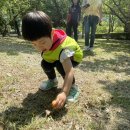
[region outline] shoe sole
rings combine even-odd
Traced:
[[[53,89],[53,88],[57,88],[58,84],[52,87],[47,89],[44,89],[41,87],[38,88],[43,91],[47,91]]]

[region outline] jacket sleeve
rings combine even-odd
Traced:
[[[82,5],[83,8],[88,2],[88,0],[83,0]]]

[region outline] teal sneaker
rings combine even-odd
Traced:
[[[58,80],[56,79],[52,80],[43,81],[39,88],[44,91],[49,90],[58,86]]]
[[[67,101],[72,102],[76,102],[79,96],[79,90],[77,85],[73,84],[70,90],[69,94],[67,98]]]

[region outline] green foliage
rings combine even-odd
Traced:
[[[1,14],[0,17],[1,21],[0,26],[0,32],[2,35],[4,31],[5,32],[5,36],[9,30],[9,28],[13,27],[11,26],[14,25],[14,21],[19,21],[17,20],[21,19],[21,17],[26,10],[28,10],[29,6],[28,4],[28,0],[20,0],[22,1],[18,0],[11,0],[13,1],[7,0],[2,0],[1,4],[0,5],[1,8],[0,13]]]
[[[130,12],[129,8],[130,6],[130,2],[126,0],[106,0],[105,2],[104,0],[105,10],[107,12],[104,12],[108,14],[108,13],[112,15],[117,18],[118,18],[118,21],[122,22],[124,25],[124,31],[126,32],[130,32],[130,28],[128,22],[129,20],[130,22],[130,18],[129,16]],[[119,24],[118,27],[120,26]]]
[[[43,11],[48,14],[51,18],[53,22],[53,26],[56,27],[61,27],[65,28],[66,24],[66,18],[69,6],[71,5],[71,0],[1,0],[0,5],[0,29],[0,33],[3,33],[3,31],[7,32],[11,30],[9,28],[15,29],[14,22],[14,21],[18,21],[18,25],[21,20],[21,18],[26,12],[35,10],[39,10]],[[107,19],[107,21],[103,21],[103,26],[98,27],[97,32],[102,33],[108,32],[109,31],[113,32],[114,31],[120,31],[129,30],[128,27],[129,26],[128,23],[130,21],[130,17],[129,16],[130,12],[129,8],[130,4],[127,0],[122,1],[116,0],[105,0],[103,4],[103,18]],[[111,21],[108,20],[110,20],[108,16],[111,15]],[[111,24],[111,30],[108,29],[110,29],[109,27],[110,25],[108,24]],[[82,4],[82,0],[80,1]],[[125,26],[125,29],[121,29],[124,28]],[[81,26],[80,30],[82,28]]]
[[[53,25],[56,26],[65,26],[66,17],[68,9],[68,7],[69,7],[71,3],[67,0],[53,0],[51,1],[47,1],[45,5],[45,7],[43,11],[45,11],[51,18],[53,22]]]

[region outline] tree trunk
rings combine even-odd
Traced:
[[[124,31],[125,32],[126,32],[130,33],[130,22],[128,22],[125,24]]]
[[[16,31],[19,37],[20,35],[21,37],[21,34],[19,28],[18,23],[15,19],[14,22],[14,23]]]

